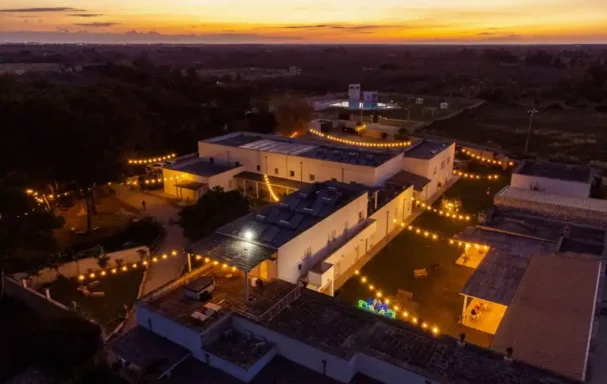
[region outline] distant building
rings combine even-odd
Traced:
[[[349,108],[353,109],[357,109],[360,108],[361,96],[361,88],[360,84],[351,84],[349,85],[348,94],[348,100]]]
[[[531,160],[524,160],[513,172],[510,185],[516,188],[529,189],[549,193],[568,196],[579,197],[589,197],[591,188],[593,183],[593,176],[592,169],[587,167]]]

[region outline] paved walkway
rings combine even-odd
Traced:
[[[163,198],[136,190],[131,190],[126,187],[120,186],[116,188],[116,196],[123,203],[139,210],[142,215],[153,217],[163,225],[165,229],[165,236],[158,248],[156,254],[170,253],[173,250],[181,251],[188,245],[188,241],[183,235],[182,230],[178,224],[171,224],[178,220],[179,209]],[[156,264],[151,264],[148,270],[142,293],[144,295],[165,284],[173,280],[179,276],[186,262],[186,258],[182,251],[177,257],[171,257]],[[127,331],[136,325],[135,320],[135,316],[131,316],[124,328],[123,332]],[[141,201],[145,201],[146,207],[144,212]]]

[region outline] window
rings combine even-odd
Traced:
[[[276,167],[274,171],[275,175],[278,175],[279,173],[279,169],[277,168]]]
[[[294,177],[295,175],[295,173],[292,169],[289,174],[290,174],[290,177]]]
[[[436,175],[437,173],[437,167],[434,167],[433,170],[433,175]]]
[[[309,176],[309,180],[311,181],[315,181],[315,176],[314,174],[310,174]]]
[[[258,170],[256,171],[260,171],[261,169],[260,165],[257,165],[256,169]]]
[[[447,159],[447,164],[450,164],[451,160],[450,155]]]
[[[445,161],[442,161],[441,164],[441,170],[444,169],[445,165]]]

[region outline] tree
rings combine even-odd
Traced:
[[[275,115],[277,126],[277,131],[283,135],[288,136],[296,132],[302,132],[307,130],[309,124],[313,117],[313,110],[312,106],[302,99],[301,99],[291,97],[279,102],[276,108]]]
[[[224,192],[222,188],[216,187],[203,195],[194,205],[186,207],[180,212],[179,224],[183,229],[184,235],[193,241],[196,241],[212,233],[218,228],[248,213],[250,205],[246,197],[237,191]]]

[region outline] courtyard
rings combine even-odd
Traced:
[[[459,294],[473,272],[472,268],[454,264],[462,254],[462,249],[450,244],[446,240],[461,232],[469,225],[474,225],[477,213],[492,206],[493,202],[493,195],[509,182],[508,174],[492,167],[471,167],[471,171],[481,174],[500,173],[499,181],[461,179],[446,192],[445,198],[458,198],[461,203],[461,212],[471,216],[470,222],[455,221],[432,212],[424,212],[411,225],[437,234],[443,239],[431,240],[406,229],[398,235],[379,253],[361,269],[360,276],[353,277],[343,286],[338,299],[357,305],[358,301],[375,297],[377,291],[381,291],[383,298],[398,306],[409,313],[408,321],[415,317],[420,324],[425,321],[429,326],[437,326],[441,332],[457,338],[460,333],[465,333],[467,341],[487,348],[492,341],[492,335],[463,326],[457,322],[462,312],[463,297]],[[427,270],[427,277],[415,278],[414,270]],[[374,284],[374,291],[370,292],[368,284]],[[362,276],[367,278],[367,285],[361,282]],[[440,199],[434,206],[438,208],[440,204]]]

